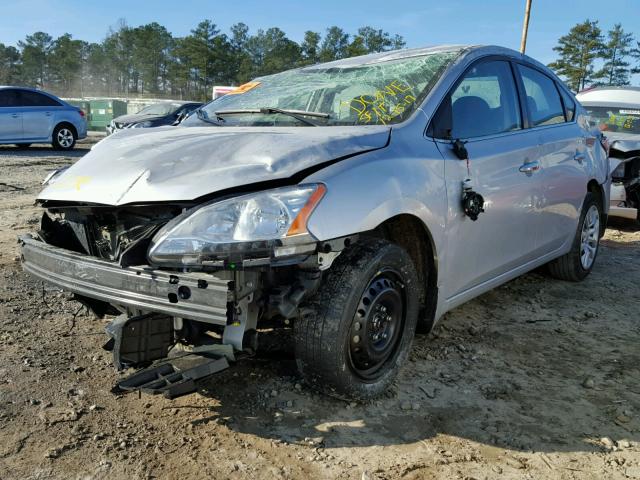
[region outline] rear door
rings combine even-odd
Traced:
[[[577,227],[580,211],[587,189],[588,180],[584,166],[587,159],[585,131],[574,121],[575,104],[569,95],[552,78],[541,71],[530,66],[518,64],[518,70],[522,83],[531,128],[537,135],[540,143],[539,170],[538,175],[543,185],[543,194],[540,200],[540,226],[537,232],[538,240],[543,253],[550,253],[566,245],[572,241]]]
[[[447,228],[448,246],[445,253],[447,269],[444,279],[447,295],[450,299],[516,268],[537,257],[535,233],[538,221],[537,209],[542,187],[534,167],[538,153],[538,136],[525,128],[522,107],[511,64],[504,60],[486,60],[471,67],[444,101],[435,116],[433,134],[445,159],[445,172],[448,202]],[[463,183],[468,177],[474,191],[484,196],[484,211],[475,222],[465,215],[462,208]],[[469,160],[461,160],[454,152],[451,142],[457,139],[464,141]]]
[[[60,103],[48,96],[40,93],[27,90],[19,90],[20,102],[23,118],[24,141],[50,141],[57,113],[62,107]]]
[[[22,114],[18,105],[18,98],[16,89],[0,89],[0,142],[7,142],[21,141],[23,137],[23,121]]]

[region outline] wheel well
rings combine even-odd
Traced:
[[[77,130],[73,124],[69,122],[64,121],[59,123],[54,127],[54,131],[58,128],[64,126],[71,129],[73,132],[75,137],[77,138],[78,135]]]
[[[400,246],[406,250],[414,262],[422,287],[420,300],[422,307],[421,316],[425,321],[425,325],[432,326],[434,319],[437,296],[437,259],[432,236],[428,229],[420,219],[412,215],[406,214],[401,214],[385,221],[374,230],[374,234]]]
[[[587,187],[587,191],[592,193],[597,199],[600,205],[603,212],[604,212],[605,208],[604,202],[605,196],[601,185],[594,179],[593,179],[588,182]],[[600,223],[600,236],[602,237],[606,228],[607,220],[606,215],[602,215]]]

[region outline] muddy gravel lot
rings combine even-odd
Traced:
[[[110,390],[120,375],[112,368],[110,354],[102,349],[106,320],[95,319],[62,293],[29,279],[19,268],[17,235],[35,229],[40,218],[33,201],[47,172],[82,158],[94,140],[87,140],[72,153],[59,153],[44,145],[23,151],[0,145],[0,479],[90,478],[341,479],[640,479],[640,230],[626,223],[609,227],[593,274],[581,285],[555,281],[541,272],[531,273],[450,312],[430,335],[416,337],[410,360],[393,389],[383,398],[368,404],[346,403],[313,393],[297,376],[287,333],[263,335],[271,347],[255,358],[244,360],[201,386],[199,393],[173,400],[143,394],[115,395]]]

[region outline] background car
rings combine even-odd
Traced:
[[[599,87],[579,93],[577,97],[589,114],[591,122],[597,124],[600,129],[606,136],[609,142],[610,166],[612,181],[610,201],[610,216],[632,219],[640,223],[640,87]]]
[[[145,107],[137,113],[119,116],[114,119],[107,128],[107,133],[112,134],[119,130],[127,128],[146,128],[170,125],[174,125],[178,123],[202,105],[202,103],[194,102],[162,102]]]
[[[55,96],[46,92],[29,88],[4,86],[0,88],[0,144],[15,144],[20,147],[27,147],[34,143],[51,143],[55,149],[70,150],[75,146],[76,140],[85,138],[87,134],[87,123],[84,112],[80,109],[67,103]]]

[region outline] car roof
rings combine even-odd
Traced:
[[[23,86],[22,86],[0,85],[0,89],[10,89],[8,88],[14,89],[31,91],[39,93],[44,93],[48,95],[53,95],[45,91],[35,88]]]
[[[299,70],[304,71],[322,70],[330,68],[348,68],[369,65],[407,58],[423,56],[433,54],[451,52],[459,54],[459,58],[470,55],[475,59],[480,57],[493,55],[506,57],[533,65],[545,72],[553,74],[550,69],[538,61],[518,51],[504,47],[493,45],[449,44],[422,47],[382,52],[337,60],[331,62],[313,65],[300,68]]]
[[[459,52],[472,47],[469,45],[457,45],[439,45],[416,48],[388,51],[347,58],[319,64],[303,67],[303,70],[311,70],[319,68],[323,69],[328,68],[344,68],[367,65],[407,58],[428,55],[436,53],[455,52]]]
[[[615,106],[620,107],[629,106],[633,106],[637,107],[640,103],[640,87],[625,86],[621,87],[597,87],[577,93],[576,97],[580,102],[586,105],[597,106]]]

